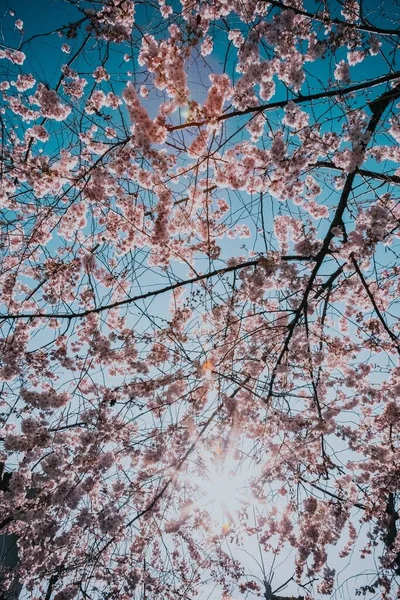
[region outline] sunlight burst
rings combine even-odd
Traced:
[[[241,468],[240,463],[229,456],[223,458],[214,456],[205,461],[206,471],[204,476],[198,477],[195,482],[199,492],[197,503],[198,506],[207,510],[214,522],[226,528],[235,518],[235,514],[251,502],[250,484],[248,478],[248,474]]]

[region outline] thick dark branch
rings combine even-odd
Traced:
[[[299,479],[305,484],[309,485],[313,488],[328,496],[337,500],[342,503],[343,503],[347,502],[334,493],[327,490],[315,483],[311,482],[304,478],[300,476]],[[364,504],[355,502],[353,506],[361,510],[366,510],[366,506]]]
[[[272,590],[271,584],[266,582],[265,585],[265,591],[264,596],[265,600],[304,600],[304,596],[283,596],[275,594]]]
[[[341,27],[383,35],[396,36],[400,35],[400,29],[391,29],[376,27],[367,23],[360,24],[347,22],[340,19],[329,16],[325,17],[316,13],[311,13],[305,10],[292,6],[288,6],[283,3],[276,0],[267,0],[268,4],[283,10],[292,10],[295,14],[307,17],[315,21],[321,22],[327,25],[335,24]]]
[[[64,32],[72,28],[76,29],[88,19],[87,15],[79,20],[75,22],[71,23],[67,25],[64,25],[58,28],[48,32],[39,34],[35,34],[30,37],[22,42],[17,50],[22,50],[22,48],[30,43],[35,39],[54,35],[55,33]]]
[[[386,536],[384,538],[384,542],[388,549],[390,549],[393,547],[395,540],[397,536],[397,532],[396,521],[398,520],[399,516],[395,508],[394,494],[391,491],[388,495],[388,499],[386,508],[386,512],[389,516],[389,519]]]
[[[186,285],[190,285],[200,281],[248,267],[259,265],[259,259],[253,260],[244,262],[237,265],[228,266],[181,281],[175,283],[167,286],[132,297],[112,303],[83,311],[74,313],[32,313],[10,314],[11,315],[0,314],[0,320],[15,320],[20,319],[43,318],[70,319],[81,318],[93,313],[98,313],[115,308],[131,304],[135,302],[160,295],[179,288]],[[315,260],[312,256],[306,256],[286,255],[278,258],[283,261],[311,261]]]
[[[352,262],[363,286],[378,318],[382,325],[384,329],[394,343],[398,353],[400,354],[400,350],[399,339],[393,332],[389,327],[384,319],[382,314],[377,305],[374,297],[365,279],[357,262],[353,256],[352,258]]]
[[[278,368],[287,352],[296,327],[302,316],[307,309],[309,296],[312,289],[319,270],[329,251],[331,242],[334,237],[334,232],[335,228],[342,226],[343,218],[356,175],[356,170],[348,174],[340,198],[336,211],[320,250],[315,260],[315,264],[303,294],[303,297],[292,320],[288,326],[288,332],[272,372],[266,402],[270,400],[275,382]],[[384,93],[370,104],[372,115],[366,130],[369,135],[370,140],[383,114],[391,102],[400,96],[400,84],[396,87]],[[397,344],[397,348],[400,354],[397,337],[391,332],[391,339],[396,339]],[[381,316],[381,320],[386,330],[388,329],[386,324]],[[363,144],[364,151],[368,144],[368,141]],[[357,264],[358,272],[361,273]]]
[[[45,599],[46,600],[50,600],[54,586],[57,582],[58,578],[58,575],[52,575],[50,578],[46,594]]]
[[[300,104],[317,100],[338,96],[340,97],[358,91],[371,88],[384,83],[400,78],[400,71],[396,72],[357,84],[341,88],[327,90],[317,93],[304,96],[300,95],[296,97],[248,108],[243,110],[237,110],[220,115],[216,120],[223,121],[236,116],[243,116],[248,114],[257,113],[284,107],[291,101],[295,104]],[[181,123],[180,125],[171,126],[166,129],[171,132],[191,127],[198,127],[208,124],[207,120],[202,121]]]
[[[8,517],[7,517],[2,521],[0,523],[0,530],[1,530],[6,527],[11,523],[13,522],[14,518],[10,516]]]
[[[356,170],[356,174],[361,176],[383,181],[389,184],[393,184],[400,185],[400,176],[396,175],[392,175],[381,173],[374,171],[360,168]],[[316,163],[310,166],[314,167],[318,167],[336,170],[343,172],[343,168],[336,165],[330,161],[319,161]]]
[[[386,547],[389,551],[393,549],[398,533],[397,526],[396,524],[399,518],[398,512],[395,506],[395,496],[393,492],[389,492],[387,502],[386,509],[386,513],[388,516],[388,520],[386,532],[383,537],[383,541]],[[392,564],[396,574],[400,576],[400,552],[397,552],[396,556]]]
[[[329,252],[329,247],[334,235],[333,230],[342,223],[343,214],[347,206],[348,199],[350,194],[355,176],[355,172],[348,174],[335,214],[321,248],[316,258],[315,264],[303,294],[303,297],[298,308],[293,318],[288,327],[288,333],[284,342],[280,353],[273,369],[269,386],[266,402],[270,400],[275,382],[277,370],[281,363],[289,348],[289,345],[296,327],[307,308],[309,296],[320,268],[325,258]]]
[[[344,265],[340,265],[337,270],[332,273],[329,277],[321,286],[318,291],[314,296],[314,300],[318,298],[323,294],[326,289],[331,289],[332,285],[337,278],[342,272],[344,267]]]

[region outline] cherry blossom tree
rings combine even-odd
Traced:
[[[378,5],[368,0],[67,0],[9,4],[4,2],[0,50],[1,236],[0,375],[1,379],[0,532],[19,557],[1,570],[2,599],[20,594],[35,600],[148,600],[262,598],[269,600],[333,597],[399,598],[400,536],[398,529],[400,490],[399,248],[400,222],[400,73],[398,61],[400,10],[394,0]]]

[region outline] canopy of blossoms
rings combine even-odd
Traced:
[[[400,231],[400,78],[399,51],[400,13],[394,0],[378,5],[370,0],[68,0],[4,3],[0,52],[0,426],[0,538],[19,550],[14,564],[1,568],[0,585],[33,600],[122,600],[342,598],[399,598],[400,542],[398,506],[400,499],[399,239]]]

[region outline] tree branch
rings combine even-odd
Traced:
[[[248,108],[243,110],[238,110],[223,114],[217,117],[216,121],[220,122],[236,116],[243,116],[248,114],[257,113],[284,107],[290,102],[296,104],[300,104],[326,98],[338,96],[340,97],[361,90],[371,88],[384,83],[400,78],[400,71],[395,72],[370,80],[364,82],[341,88],[328,90],[304,96],[300,95],[296,97]],[[178,125],[167,127],[167,130],[171,132],[191,127],[200,127],[207,124],[207,120],[193,122],[188,122]]]
[[[347,22],[337,18],[320,16],[316,13],[311,13],[305,10],[292,6],[285,5],[285,4],[276,0],[267,0],[268,4],[283,10],[292,10],[295,14],[307,17],[325,24],[334,24],[340,27],[348,28],[366,32],[389,36],[393,35],[398,36],[400,32],[400,29],[391,29],[375,27],[366,23],[361,25],[354,23]]]
[[[258,265],[260,259],[255,259],[235,265],[225,267],[184,280],[164,287],[106,305],[74,313],[26,313],[5,315],[0,313],[0,320],[15,320],[20,319],[43,318],[49,319],[53,318],[60,319],[70,319],[81,318],[94,313],[98,313],[115,308],[131,304],[135,302],[160,295],[179,288],[183,286],[188,285],[220,275],[235,271],[244,268]],[[315,260],[312,256],[304,256],[288,255],[279,257],[283,261],[311,261]]]

